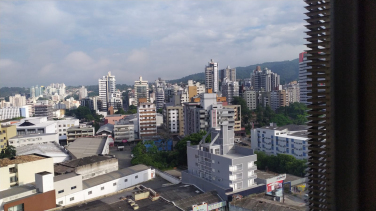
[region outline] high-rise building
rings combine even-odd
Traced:
[[[36,97],[35,93],[35,89],[33,85],[30,89],[30,98],[34,99]]]
[[[39,86],[37,85],[34,87],[35,91],[35,96],[38,97],[41,95],[41,91]]]
[[[280,107],[284,107],[289,105],[289,99],[288,92],[285,90],[276,90],[271,92],[270,93],[270,105],[271,109],[275,111]]]
[[[222,96],[225,97],[226,97],[226,100],[230,105],[234,99],[234,97],[238,97],[239,95],[239,83],[236,81],[232,81],[227,78],[224,78],[224,81],[222,81]]]
[[[294,81],[293,81],[283,87],[283,88],[288,94],[289,100],[288,98],[289,103],[300,102],[300,84],[298,82]]]
[[[53,119],[53,105],[45,104],[46,103],[41,103],[34,106],[34,112],[35,112],[34,116],[37,117],[47,117],[49,121]]]
[[[83,85],[79,90],[79,100],[80,100],[87,97],[87,90]]]
[[[227,68],[220,70],[220,80],[222,83],[225,79],[226,78],[230,80],[231,81],[236,81],[236,68],[231,68],[231,70],[229,66],[227,66]]]
[[[172,106],[165,104],[163,112],[163,124],[165,128],[170,134],[184,136],[184,123],[183,106]]]
[[[251,110],[255,110],[257,107],[257,92],[253,90],[246,90],[243,94],[243,98],[244,98],[247,104],[248,109]]]
[[[211,88],[213,93],[217,93],[219,91],[218,70],[218,63],[215,63],[212,58],[211,60],[205,68],[205,85],[207,90]]]
[[[150,136],[156,136],[157,134],[157,127],[156,112],[156,108],[154,104],[147,102],[140,103],[138,107],[138,114],[139,138],[142,138]]]
[[[163,106],[165,102],[165,94],[166,82],[160,78],[157,78],[159,79],[155,81],[155,98],[157,109],[163,108]]]
[[[148,81],[144,81],[142,80],[142,76],[140,76],[138,81],[135,81],[134,87],[135,93],[134,92],[135,100],[135,105],[136,107],[139,103],[140,102],[148,102],[150,101],[149,96],[149,88]]]
[[[274,73],[269,69],[265,67],[261,72],[261,67],[257,66],[252,75],[252,85],[254,90],[257,91],[263,91],[270,92],[279,88],[280,82],[280,77],[278,74]]]
[[[9,97],[9,101],[13,107],[20,107],[26,105],[26,97],[24,96],[19,95],[21,94],[16,94],[15,96],[11,96]]]
[[[110,94],[115,94],[116,88],[116,83],[115,76],[111,75],[111,72],[108,72],[108,75],[102,77],[102,79],[98,79],[99,87],[99,96],[102,101],[102,111],[107,111],[109,106],[108,105],[109,100],[110,98]]]
[[[311,62],[311,61],[307,59],[309,55],[308,56],[307,52],[303,52],[299,54],[299,76],[300,96],[300,102],[307,105],[311,103],[309,102],[308,101],[308,93],[310,92],[308,89],[311,85],[310,81],[312,80],[307,76],[311,75],[311,74],[308,70],[312,68],[307,64]]]

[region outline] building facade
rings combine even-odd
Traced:
[[[139,138],[141,138],[151,136],[156,136],[157,134],[157,127],[156,112],[156,108],[155,104],[149,103],[140,103],[139,107],[138,108],[138,116]]]
[[[111,75],[111,72],[108,72],[108,75],[102,77],[102,79],[98,79],[99,89],[99,97],[102,101],[102,110],[100,111],[107,111],[109,106],[108,107],[108,103],[110,96],[110,94],[114,94],[116,90],[116,81],[115,76]]]
[[[78,138],[82,137],[93,136],[94,136],[95,132],[95,128],[90,125],[81,124],[77,126],[73,126],[69,127],[66,131],[67,137],[67,144],[70,142],[72,142]]]
[[[271,125],[260,128],[253,129],[251,133],[251,145],[253,149],[264,152],[270,155],[285,154],[291,155],[298,159],[308,159],[308,139],[307,126],[293,125],[289,125],[281,127],[277,127],[275,124],[271,123]]]
[[[247,91],[243,92],[243,100],[244,98],[247,104],[248,109],[251,110],[255,110],[257,107],[257,92],[253,90],[245,90]]]
[[[148,81],[143,81],[142,76],[140,76],[138,81],[135,81],[134,86],[135,93],[134,94],[135,101],[134,102],[134,106],[136,106],[138,105],[140,101],[145,102],[150,102],[149,95],[149,88]]]
[[[220,73],[220,80],[222,83],[225,79],[226,78],[230,80],[231,81],[236,81],[236,68],[230,68],[228,65],[227,68],[223,69],[221,69],[219,75]]]
[[[25,105],[26,105],[26,97],[24,96],[19,95],[21,94],[16,94],[15,96],[11,96],[9,97],[9,101],[13,107],[21,107]]]
[[[270,92],[274,90],[277,90],[280,84],[280,76],[277,74],[272,72],[270,69],[266,68],[264,68],[261,72],[261,70],[260,66],[257,66],[252,75],[252,85],[254,90],[257,91],[263,91]]]
[[[87,97],[88,96],[87,91],[87,90],[83,85],[79,90],[79,100],[80,100]]]
[[[48,134],[37,134],[19,135],[15,136],[9,139],[8,143],[13,146],[15,147],[19,147],[28,145],[43,144],[51,143],[55,143],[59,144],[59,137],[57,133],[52,133]]]
[[[303,52],[299,54],[299,78],[300,98],[300,102],[306,105],[307,105],[311,104],[308,101],[308,93],[310,92],[308,89],[311,85],[310,81],[312,80],[308,77],[312,74],[307,70],[311,69],[311,67],[307,65],[312,61],[307,59],[309,55],[308,56],[307,52]]]
[[[0,111],[0,120],[3,120],[16,118],[20,117],[20,111],[19,107],[4,107],[6,108],[1,108]]]
[[[14,125],[0,125],[0,151],[8,146],[8,142],[11,138],[16,136],[17,134],[16,126]]]
[[[164,107],[163,112],[163,121],[164,127],[170,134],[175,135],[184,136],[184,121],[183,106],[170,106],[166,104]]]
[[[236,81],[231,81],[227,78],[224,78],[224,80],[222,83],[222,96],[225,97],[226,97],[226,101],[230,104],[232,104],[234,97],[238,97],[239,95],[239,83]]]
[[[205,83],[206,89],[212,89],[212,92],[217,93],[219,90],[219,83],[218,76],[219,78],[218,71],[218,63],[214,62],[211,58],[211,60],[205,68]]]
[[[135,130],[134,123],[131,118],[125,118],[116,122],[114,126],[114,141],[119,143],[124,141],[129,142],[131,142],[135,140]]]

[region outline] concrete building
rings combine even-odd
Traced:
[[[259,66],[257,66],[252,75],[252,85],[254,90],[257,91],[261,91],[270,92],[274,90],[278,89],[278,88],[280,84],[280,76],[277,74],[272,72],[270,69],[266,68],[264,68],[261,72],[261,67]]]
[[[20,110],[20,117],[30,118],[28,117],[30,117],[30,113],[29,109],[31,109],[30,106],[26,105],[24,106],[23,106],[19,108]]]
[[[9,96],[9,101],[13,107],[21,107],[26,105],[26,97],[24,96],[19,95],[21,94],[17,94],[14,96]]]
[[[102,79],[98,79],[99,89],[99,99],[103,100],[102,101],[102,110],[100,111],[105,111],[107,112],[109,105],[108,107],[108,103],[110,96],[110,94],[114,94],[116,90],[116,81],[115,76],[111,75],[111,71],[110,73],[109,71],[107,75],[102,77]]]
[[[47,117],[29,117],[31,118],[26,118],[15,124],[17,128],[17,135],[40,134],[51,133],[57,133],[57,123],[54,121],[47,121]]]
[[[313,80],[308,77],[312,74],[311,73],[307,71],[312,68],[312,67],[307,64],[313,61],[307,59],[308,56],[310,56],[307,52],[303,52],[299,54],[299,78],[300,98],[300,102],[306,105],[309,105],[308,98],[309,98],[308,93],[310,92],[307,88],[311,86],[310,80],[311,81]]]
[[[59,145],[60,144],[55,142],[49,143],[39,144],[29,145],[25,145],[17,147],[16,148],[16,154],[17,156],[24,155],[37,154],[48,157],[53,158],[53,162],[56,163],[60,163],[71,159],[68,153],[63,147]]]
[[[138,108],[138,118],[139,138],[158,135],[157,134],[157,126],[156,111],[156,107],[154,104],[150,103],[140,103],[139,107]]]
[[[85,157],[54,164],[54,176],[70,174],[72,173],[79,174],[82,180],[86,180],[89,179],[118,170],[118,159],[111,156],[104,156],[92,155],[94,156]]]
[[[87,90],[83,85],[79,90],[79,100],[86,98],[88,96],[87,91]]]
[[[228,104],[232,104],[234,97],[238,97],[239,95],[239,83],[236,81],[231,81],[227,78],[223,78],[225,79],[222,82],[222,95],[224,98],[225,96],[228,103]]]
[[[229,79],[231,81],[236,81],[236,68],[231,68],[231,70],[229,66],[228,65],[225,69],[221,69],[219,72],[220,81],[222,82],[225,81],[225,78]]]
[[[280,107],[290,106],[289,105],[289,99],[288,92],[285,90],[276,90],[271,92],[270,93],[270,106],[273,111],[275,111]]]
[[[126,117],[126,115],[120,114],[115,114],[111,115],[107,115],[104,119],[104,124],[113,124],[113,125],[120,120]]]
[[[1,108],[0,111],[0,120],[3,120],[16,118],[20,117],[20,109],[17,107],[4,107],[6,108]]]
[[[201,131],[202,130],[207,131],[209,127],[208,118],[209,116],[205,109],[202,108],[199,102],[194,102],[196,103],[185,103],[183,108],[184,120],[184,132],[185,136],[187,136],[193,133],[196,133]]]
[[[228,109],[233,109],[234,113],[233,111],[234,117],[233,115],[234,123],[234,131],[241,131],[241,106],[239,105],[227,105],[222,107]]]
[[[135,127],[133,119],[136,118],[133,114],[132,116],[125,117],[116,122],[114,126],[114,141],[117,142],[121,142],[125,141],[130,142],[134,141],[136,136],[135,135]]]
[[[234,139],[234,123],[229,120],[223,120],[220,126],[216,128],[212,128],[210,132],[211,136],[211,143],[205,143],[205,139],[208,134],[204,137],[198,145],[191,145],[189,141],[187,144],[188,170],[183,172],[182,173],[182,183],[194,184],[204,191],[216,190],[223,199],[227,200],[228,196],[237,193],[258,187],[254,180],[258,177],[254,172],[257,168],[254,163],[257,159],[257,156],[252,149],[235,145]]]
[[[97,136],[105,136],[105,137],[109,136],[113,136],[114,126],[113,124],[104,124],[106,125],[102,125],[98,130],[96,133]]]
[[[66,118],[62,120],[55,120],[57,128],[56,129],[57,133],[59,134],[59,138],[60,140],[65,139],[67,139],[67,131],[70,127],[79,126],[79,119],[73,118]]]
[[[163,108],[163,106],[165,102],[165,96],[164,91],[166,87],[166,82],[160,78],[158,78],[155,82],[155,89],[156,105],[157,109]]]
[[[211,58],[211,60],[205,68],[205,85],[207,90],[212,88],[212,92],[217,93],[219,90],[219,83],[218,76],[219,78],[218,71],[218,63],[215,63]]]
[[[183,106],[170,106],[166,104],[165,105],[163,111],[163,124],[164,128],[171,134],[174,135],[184,136],[184,121]]]
[[[77,139],[73,142],[69,144],[66,148],[73,159],[76,159],[94,155],[98,155],[100,154],[105,155],[109,153],[109,144],[112,140],[112,138],[106,137],[82,137]]]
[[[34,106],[34,116],[37,117],[42,117],[46,116],[49,120],[52,120],[53,118],[53,105],[48,105],[48,102],[47,104],[41,103],[43,104],[38,104]]]
[[[188,102],[192,102],[192,98],[196,96],[202,94],[200,93],[205,93],[205,84],[200,84],[200,82],[195,82],[192,80],[188,80]]]
[[[94,136],[95,134],[95,128],[90,125],[81,124],[78,126],[73,126],[68,128],[66,132],[67,136],[67,144],[69,144],[69,142],[72,142],[78,138],[83,137]]]
[[[11,138],[16,136],[17,134],[16,126],[14,125],[1,125],[0,123],[0,151],[8,146],[8,142]]]
[[[123,102],[121,92],[118,90],[114,93],[109,94],[108,105],[108,107],[112,106],[114,109],[118,109],[123,108]]]
[[[295,81],[293,81],[283,87],[283,89],[287,92],[289,99],[288,98],[289,103],[300,102],[300,84]]]
[[[134,86],[135,93],[134,94],[135,102],[134,106],[138,106],[139,102],[150,102],[149,95],[149,88],[148,81],[143,81],[142,76],[140,76],[138,81],[135,81]]]
[[[256,106],[260,106],[260,105],[264,107],[271,106],[271,92],[257,92],[257,99]]]
[[[155,177],[155,170],[148,167],[144,165],[138,165],[118,170],[83,181],[81,176],[74,173],[67,174],[54,177],[54,184],[56,192],[56,204],[61,206],[65,206],[71,204],[85,201],[101,196],[107,195],[118,191],[147,181]]]
[[[243,99],[246,101],[248,109],[251,110],[255,110],[257,107],[257,92],[253,90],[246,90],[243,94]]]
[[[59,137],[57,133],[45,133],[43,134],[33,134],[21,135],[17,135],[11,138],[9,138],[8,144],[13,146],[15,147],[19,147],[29,145],[35,145],[51,143],[55,143],[59,144]],[[16,128],[15,131],[16,133]]]
[[[16,156],[12,159],[6,158],[0,159],[0,191],[8,189],[15,186],[19,186],[30,183],[35,182],[34,174],[42,171],[46,171],[53,172],[53,158],[49,158],[49,157],[36,154],[31,155],[26,155]]]
[[[253,129],[251,132],[251,145],[253,149],[264,152],[270,155],[285,154],[291,155],[298,159],[308,159],[308,135],[307,131],[308,127],[304,125],[289,125],[281,127],[278,127],[274,124],[272,122],[270,126],[266,126],[259,128]]]
[[[80,100],[80,104],[81,106],[85,106],[89,108],[91,110],[98,111],[96,110],[101,110],[102,108],[102,100],[100,100],[98,96],[94,97],[87,97]]]

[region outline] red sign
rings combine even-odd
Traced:
[[[267,184],[267,192],[275,191],[282,188],[283,182],[283,180],[281,180]]]

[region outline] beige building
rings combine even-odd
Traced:
[[[183,136],[184,134],[184,121],[183,106],[168,106],[166,103],[163,110],[163,125],[164,127],[170,134]]]
[[[33,154],[31,155],[27,155],[15,156],[14,159],[5,158],[0,160],[0,191],[8,189],[14,186],[18,186],[26,184],[35,182],[35,173],[44,171],[53,172],[54,170],[53,162],[53,158],[48,157],[37,154]]]
[[[141,138],[151,136],[155,136],[157,135],[157,131],[156,112],[156,108],[155,104],[149,103],[140,103],[139,107],[138,108],[138,114],[139,134],[139,138]]]
[[[234,121],[235,119],[234,131],[240,131],[241,129],[241,106],[239,105],[225,105],[227,106],[223,106],[223,108],[232,108],[234,111]]]
[[[5,148],[8,144],[8,140],[13,137],[17,135],[16,125],[0,125],[0,151]]]
[[[94,136],[94,130],[95,128],[90,125],[80,124],[79,126],[75,126],[68,128],[66,132],[67,132],[67,143],[71,142],[77,139],[77,138],[90,136]]]

